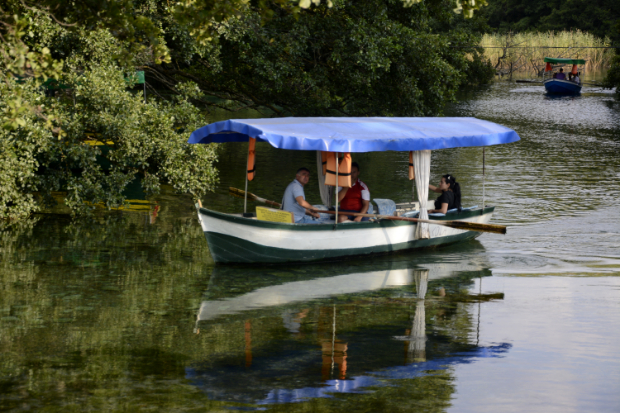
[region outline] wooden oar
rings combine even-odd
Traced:
[[[345,212],[343,211],[339,213],[346,216],[357,216],[381,219],[427,223],[429,224],[440,225],[462,230],[469,230],[479,232],[488,232],[493,233],[506,234],[506,226],[494,224],[486,224],[452,220],[448,221],[426,220],[422,219],[383,215],[357,213]],[[314,212],[330,214],[335,214],[335,211],[311,209]]]
[[[435,225],[440,225],[462,230],[467,230],[479,232],[485,232],[502,234],[506,234],[506,226],[494,224],[486,224],[452,220],[450,221],[424,220],[416,218],[412,218],[393,216],[370,214],[366,214],[345,212],[340,213],[349,216],[358,216],[381,219],[416,222],[422,222]],[[257,196],[247,191],[247,198],[255,201],[265,203],[279,208],[281,204]],[[231,187],[229,189],[231,195],[241,197],[245,197],[245,191]],[[336,211],[320,210],[312,208],[311,211],[321,213],[332,214],[336,215]]]
[[[280,208],[282,205],[274,201],[272,201],[259,197],[253,193],[247,192],[247,198],[252,200],[270,205]],[[241,198],[245,198],[246,191],[232,187],[229,187],[229,191],[231,195],[236,196]]]

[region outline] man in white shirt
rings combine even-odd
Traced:
[[[282,209],[293,213],[295,223],[304,224],[320,223],[313,218],[317,218],[321,217],[318,213],[307,210],[313,208],[305,199],[304,186],[309,182],[310,173],[307,168],[301,167],[296,174],[296,179],[287,186],[283,198],[283,205]]]

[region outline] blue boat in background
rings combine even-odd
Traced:
[[[574,82],[575,81],[554,79],[548,79],[543,82],[547,93],[552,94],[559,94],[568,95],[579,94],[582,88],[582,84]]]
[[[578,75],[577,65],[585,64],[585,60],[581,59],[553,58],[545,57],[543,62],[547,63],[545,70],[543,73],[543,83],[548,94],[567,95],[573,95],[581,93],[582,83],[579,76],[577,81],[566,79],[558,79],[554,77],[545,80],[545,74],[553,70],[552,64],[566,65],[571,64],[573,65],[570,73],[574,75]]]

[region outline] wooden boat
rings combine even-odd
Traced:
[[[292,224],[261,221],[237,215],[222,213],[199,207],[198,216],[215,262],[226,263],[269,263],[315,261],[376,253],[385,253],[450,244],[475,238],[481,233],[436,226],[430,227],[430,237],[425,239],[415,239],[415,227],[419,224],[403,221],[378,220],[371,222],[340,224],[334,229],[335,223],[317,224]],[[494,210],[494,206],[444,215],[430,218],[440,220],[459,220],[469,222],[488,223]]]
[[[552,72],[552,64],[567,65],[573,65],[572,72],[573,74],[577,74],[577,65],[585,64],[585,60],[581,59],[576,59],[554,58],[545,57],[544,61],[547,65],[545,70],[543,73],[543,83],[548,94],[572,95],[579,94],[582,88],[582,82],[576,82],[566,79],[559,79],[553,78],[545,79],[546,72]]]
[[[446,224],[453,222],[488,224],[495,207],[474,207],[444,214],[428,214],[427,205],[431,151],[447,148],[496,145],[518,141],[520,137],[512,130],[494,123],[473,118],[276,118],[272,119],[245,119],[217,122],[194,131],[188,143],[247,142],[254,138],[258,142],[267,142],[279,149],[324,151],[342,153],[381,151],[410,151],[415,170],[415,180],[419,198],[416,210],[400,211],[405,216]],[[398,205],[393,203],[392,210],[382,211],[380,204],[377,219],[367,222],[336,224],[332,221],[316,224],[300,224],[264,221],[247,214],[231,214],[214,211],[196,204],[199,220],[206,237],[214,261],[218,263],[265,263],[306,262],[440,246],[475,238],[479,232],[421,222],[395,221],[385,215],[399,214]],[[330,205],[329,200],[323,199],[325,205]]]

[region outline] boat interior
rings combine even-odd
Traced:
[[[370,203],[367,213],[372,214],[403,217],[408,218],[414,218],[418,217],[420,210],[419,202],[410,202],[396,203],[392,200],[386,199],[373,199]],[[428,213],[429,217],[441,217],[459,212],[457,208],[447,210],[446,214],[440,213]],[[252,219],[257,219],[255,211],[245,213],[235,213],[230,215]],[[321,213],[319,221],[329,222],[334,220],[334,215]],[[327,210],[328,208],[322,204],[312,205],[319,210]],[[478,205],[462,208],[461,211],[478,209]],[[353,221],[345,221],[345,223]]]

